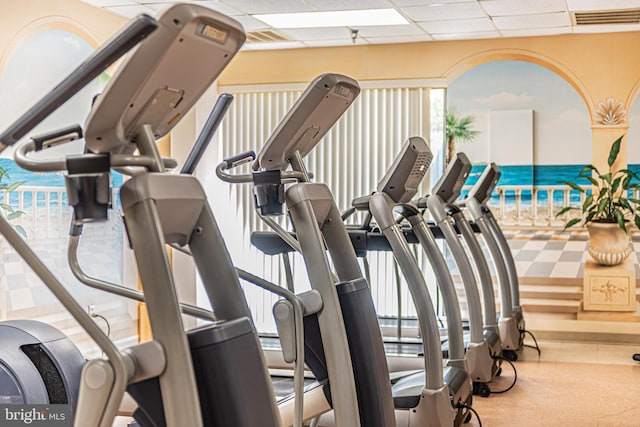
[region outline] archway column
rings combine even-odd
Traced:
[[[617,125],[592,125],[592,163],[601,173],[605,173],[608,169],[608,158],[610,149],[613,142],[622,135],[624,135],[617,160],[613,166],[613,170],[618,170],[627,167],[627,135],[629,127],[629,123],[624,123]]]

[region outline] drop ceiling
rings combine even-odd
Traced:
[[[640,16],[640,0],[189,0],[189,2],[203,5],[233,17],[240,22],[248,33],[256,33],[253,42],[246,42],[244,49],[271,49],[412,42],[554,35],[562,34],[631,31],[640,31],[640,19],[628,18],[620,23],[612,20],[611,16]],[[357,10],[366,9],[395,9],[408,21],[405,25],[385,25],[308,28],[274,28],[257,19],[254,15],[281,13]],[[82,0],[87,3],[126,17],[132,17],[140,13],[154,14],[175,2],[156,0]],[[581,13],[590,17],[588,24],[579,24]]]

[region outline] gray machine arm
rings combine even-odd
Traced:
[[[80,236],[78,235],[71,235],[68,244],[67,256],[70,268],[75,277],[82,283],[90,287],[106,292],[144,303],[145,301],[144,293],[140,291],[91,277],[83,271],[80,265],[77,254]],[[190,304],[180,303],[180,308],[183,313],[189,315],[199,318],[203,320],[212,321],[216,320],[215,314],[210,311]]]
[[[386,193],[377,193],[370,197],[369,205],[371,212],[382,232],[389,242],[392,248],[394,256],[408,284],[418,314],[419,324],[425,350],[424,364],[425,363],[426,388],[434,390],[441,388],[444,384],[442,358],[440,350],[440,337],[436,314],[434,308],[433,302],[428,292],[428,288],[423,275],[417,264],[409,246],[392,214],[395,203]]]
[[[468,307],[470,324],[470,339],[472,343],[480,343],[484,342],[483,333],[482,307],[477,284],[473,268],[467,255],[447,214],[447,205],[454,202],[458,197],[471,168],[471,163],[463,153],[457,153],[456,157],[447,167],[444,174],[434,187],[431,195],[427,199],[427,206],[436,223],[442,231],[448,246],[455,260],[463,282]]]
[[[449,359],[460,360],[464,359],[464,339],[461,326],[462,322],[458,298],[453,280],[450,274],[445,260],[428,226],[421,215],[419,213],[407,217],[432,267],[437,280],[438,286],[443,295],[442,299],[445,305],[445,310],[447,317],[447,330],[449,346]]]
[[[504,255],[502,250],[499,236],[496,235],[496,231],[491,223],[496,221],[486,204],[490,199],[492,193],[500,178],[501,173],[498,167],[494,162],[487,166],[466,198],[460,202],[466,206],[471,217],[480,229],[483,236],[488,247],[495,266],[500,287],[501,307],[501,316],[509,318],[513,316],[513,300],[510,274],[508,270],[508,258]],[[502,234],[498,229],[498,234]]]
[[[496,319],[495,298],[493,284],[490,270],[485,256],[473,230],[462,212],[458,211],[452,215],[456,225],[469,250],[474,261],[482,289],[482,294],[484,302],[483,306],[484,310],[484,328],[492,328],[497,331]]]
[[[486,204],[490,200],[493,190],[497,184],[501,174],[497,165],[493,163],[487,166],[467,197],[464,201],[472,217],[479,226],[491,253],[499,279],[501,294],[501,317],[498,321],[504,349],[512,351],[516,350],[522,346],[522,333],[525,329],[525,323],[519,300],[519,286],[517,273],[512,254],[507,241],[490,209]]]

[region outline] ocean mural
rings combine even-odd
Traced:
[[[591,132],[588,111],[584,101],[571,85],[561,77],[545,67],[530,62],[509,60],[483,64],[471,69],[450,84],[447,93],[447,102],[465,115],[474,115],[474,128],[478,133],[474,141],[458,144],[458,150],[466,153],[474,165],[468,184],[473,184],[488,162],[496,162],[503,172],[498,187],[508,188],[501,196],[495,192],[490,205],[506,209],[512,217],[518,208],[517,216],[522,216],[522,209],[536,210],[541,208],[547,224],[550,220],[548,205],[551,198],[553,209],[558,209],[567,202],[565,192],[559,188],[564,180],[574,180],[582,168],[591,162]],[[573,204],[580,201],[578,192],[570,192],[568,198]],[[534,221],[538,211],[527,213]]]

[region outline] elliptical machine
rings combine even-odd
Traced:
[[[458,197],[471,168],[471,164],[463,153],[457,153],[456,157],[448,164],[443,175],[433,188],[431,195],[419,199],[416,204],[420,207],[427,208],[444,236],[447,244],[454,258],[461,276],[467,301],[469,313],[469,341],[467,345],[466,359],[469,366],[470,375],[474,383],[474,393],[486,397],[490,395],[491,391],[488,385],[500,371],[500,359],[502,351],[500,337],[496,328],[492,326],[495,322],[495,313],[485,326],[483,319],[482,306],[477,282],[472,265],[458,237],[456,226],[472,245],[475,238],[464,216],[454,203]],[[491,317],[491,308],[493,304],[493,288],[488,292],[485,282],[485,314]]]
[[[408,285],[417,312],[422,341],[425,364],[424,371],[409,375],[394,382],[393,389],[397,406],[425,414],[432,413],[426,420],[429,425],[460,425],[468,421],[472,400],[472,384],[465,355],[460,310],[453,283],[446,267],[446,263],[418,209],[411,201],[431,163],[432,155],[424,139],[413,136],[404,143],[399,153],[372,195],[357,198],[352,203],[353,209],[342,217],[346,219],[349,213],[360,211],[368,212],[364,224],[353,232],[358,236],[360,231],[365,231],[364,246],[368,250],[370,221],[375,218],[376,226],[386,239]],[[433,303],[423,273],[410,249],[400,224],[394,219],[394,213],[398,213],[409,221],[435,271],[439,286],[445,297],[445,309],[447,313],[450,342],[450,356],[444,367],[440,347],[440,335]],[[412,425],[423,425],[424,416],[411,417]],[[420,392],[423,398],[408,405]],[[449,402],[445,401],[442,395],[449,395]]]
[[[74,207],[76,225],[105,218],[109,203],[109,172],[112,167],[133,176],[122,188],[121,195],[129,241],[135,253],[147,303],[154,339],[120,352],[4,218],[0,218],[0,232],[101,348],[108,358],[86,362],[83,368],[74,426],[110,427],[128,384],[131,392],[138,395],[141,425],[192,426],[280,426],[280,420],[261,350],[239,282],[202,189],[194,177],[162,173],[176,163],[159,157],[155,141],[170,130],[206,90],[239,49],[245,38],[243,29],[236,21],[197,5],[177,4],[166,10],[158,20],[142,14],[94,54],[0,136],[3,146],[12,145],[108,66],[136,45],[97,101],[86,123],[85,143],[90,153],[59,159],[37,159],[28,154],[80,137],[77,131],[52,132],[40,140],[26,140],[16,148],[16,161],[21,167],[38,171],[68,171],[69,200]],[[189,245],[215,311],[216,322],[187,335],[183,329],[179,305],[165,249],[165,243]],[[219,401],[220,395],[227,397],[222,405]]]
[[[352,103],[360,91],[358,83],[349,77],[336,74],[325,74],[314,79],[273,132],[256,157],[254,152],[243,153],[225,160],[217,166],[216,173],[219,178],[228,183],[252,183],[256,209],[261,219],[273,229],[284,242],[303,255],[312,291],[321,297],[321,306],[305,314],[305,355],[307,364],[317,380],[322,384],[327,403],[325,413],[333,408],[334,423],[338,426],[395,426],[396,422],[389,378],[382,339],[369,287],[360,270],[354,251],[330,190],[325,184],[312,182],[303,160]],[[283,301],[273,309],[279,312],[277,324],[284,353],[288,353],[286,342],[282,337],[290,310]],[[295,230],[294,236],[279,225],[272,217],[284,214],[284,203]],[[230,174],[228,170],[254,160],[251,174]],[[306,293],[297,296],[303,300],[311,294]],[[290,184],[285,192],[284,183]]]
[[[471,217],[478,226],[490,252],[497,274],[500,287],[501,309],[499,323],[500,334],[503,342],[503,355],[512,362],[518,359],[517,351],[524,346],[524,339],[527,334],[533,339],[534,343],[531,347],[537,350],[538,354],[541,352],[534,335],[526,329],[525,321],[520,304],[518,275],[513,257],[507,241],[492,212],[487,205],[492,193],[500,178],[501,173],[496,163],[490,163],[485,169],[473,187],[465,198],[458,201],[458,205],[466,207]]]

